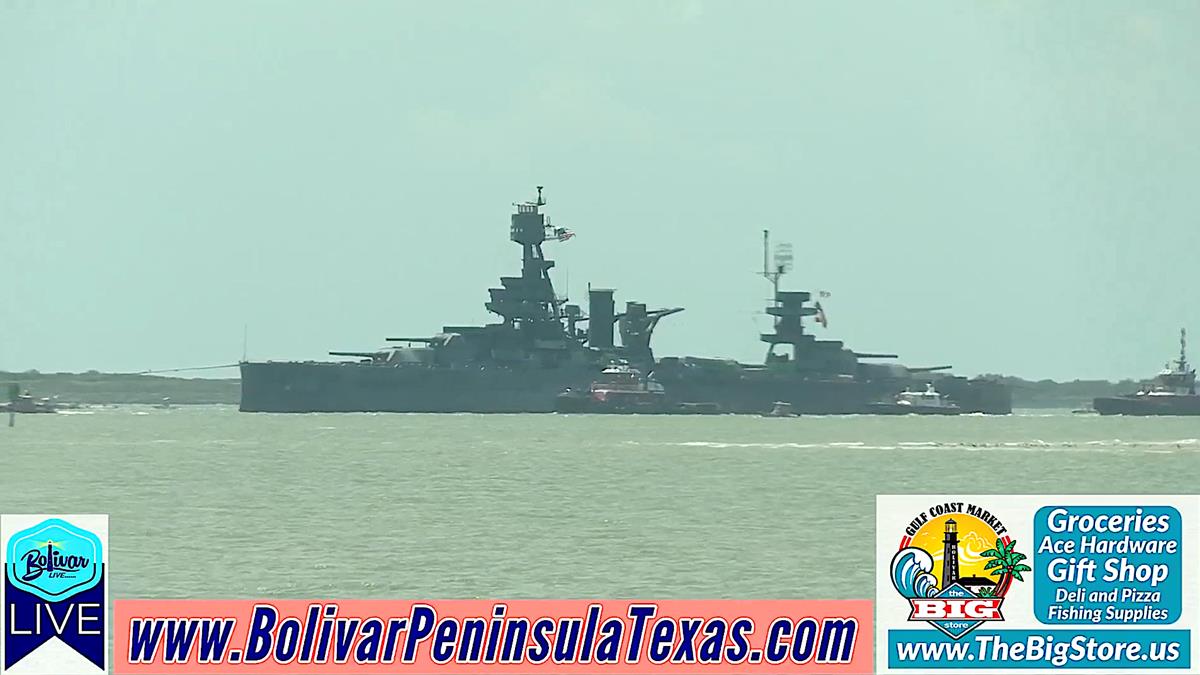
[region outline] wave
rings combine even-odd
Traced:
[[[910,547],[899,550],[892,560],[891,567],[891,576],[893,584],[902,597],[909,598],[931,597],[937,593],[936,579],[931,572],[933,568],[934,562],[930,554],[922,549],[914,547]]]
[[[1174,450],[1200,450],[1200,439],[1187,438],[1172,440],[1125,441],[1120,439],[1047,441],[1040,439],[1017,441],[907,441],[885,444],[872,443],[865,441],[834,441],[813,443],[783,442],[682,441],[673,442],[665,441],[658,442],[631,440],[623,442],[628,445],[685,447],[725,449],[808,449],[865,450],[955,450],[978,451],[994,450],[1031,451],[1086,451],[1095,452],[1133,450],[1153,451],[1170,453]]]

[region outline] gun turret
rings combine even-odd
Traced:
[[[355,358],[360,359],[360,363],[383,364],[389,362],[390,352],[385,350],[373,352],[345,351],[333,351],[329,352],[329,356]]]
[[[638,359],[653,360],[650,344],[652,333],[658,322],[664,317],[684,311],[683,307],[647,311],[645,303],[627,302],[625,312],[617,316],[622,345],[631,358]]]

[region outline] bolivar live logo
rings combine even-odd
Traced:
[[[1003,621],[1002,607],[1006,596],[1014,581],[1023,581],[1022,573],[1030,571],[1025,555],[1015,550],[1016,541],[1007,536],[1007,529],[996,516],[976,505],[963,502],[949,502],[936,505],[912,518],[891,561],[891,579],[895,588],[911,605],[908,621],[926,622],[954,640],[960,639],[985,623]]]
[[[107,516],[52,517],[3,515],[0,520],[3,537],[4,583],[3,591],[4,625],[3,634],[4,656],[0,672],[6,672],[20,664],[20,671],[28,673],[85,674],[106,671],[106,560]],[[96,532],[81,525],[82,520],[101,531]]]

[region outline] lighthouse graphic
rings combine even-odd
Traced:
[[[962,576],[960,568],[958,526],[955,520],[950,519],[945,522],[943,537],[943,549],[941,578],[942,588],[947,588],[957,584],[968,590],[974,595],[981,595],[985,588],[993,590],[997,587],[997,582],[986,577],[976,576]]]
[[[946,521],[943,542],[944,546],[943,555],[941,580],[943,589],[959,581],[958,537],[956,520],[950,519]]]
[[[927,623],[952,640],[959,640],[987,622],[1005,621],[1001,609],[1011,578],[1021,582],[1018,571],[1029,571],[1030,565],[1018,565],[1026,556],[1013,550],[1017,542],[997,531],[998,524],[966,511],[946,512],[926,519],[916,531],[906,531],[891,562],[892,585],[910,604],[909,621]]]

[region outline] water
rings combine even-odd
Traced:
[[[0,512],[110,513],[113,597],[362,597],[385,598],[494,597],[873,598],[874,496],[878,493],[1191,493],[1200,470],[1200,418],[1104,418],[1056,412],[997,417],[638,417],[525,415],[247,415],[222,406],[167,410],[127,408],[19,417],[15,429],[0,428]]]

